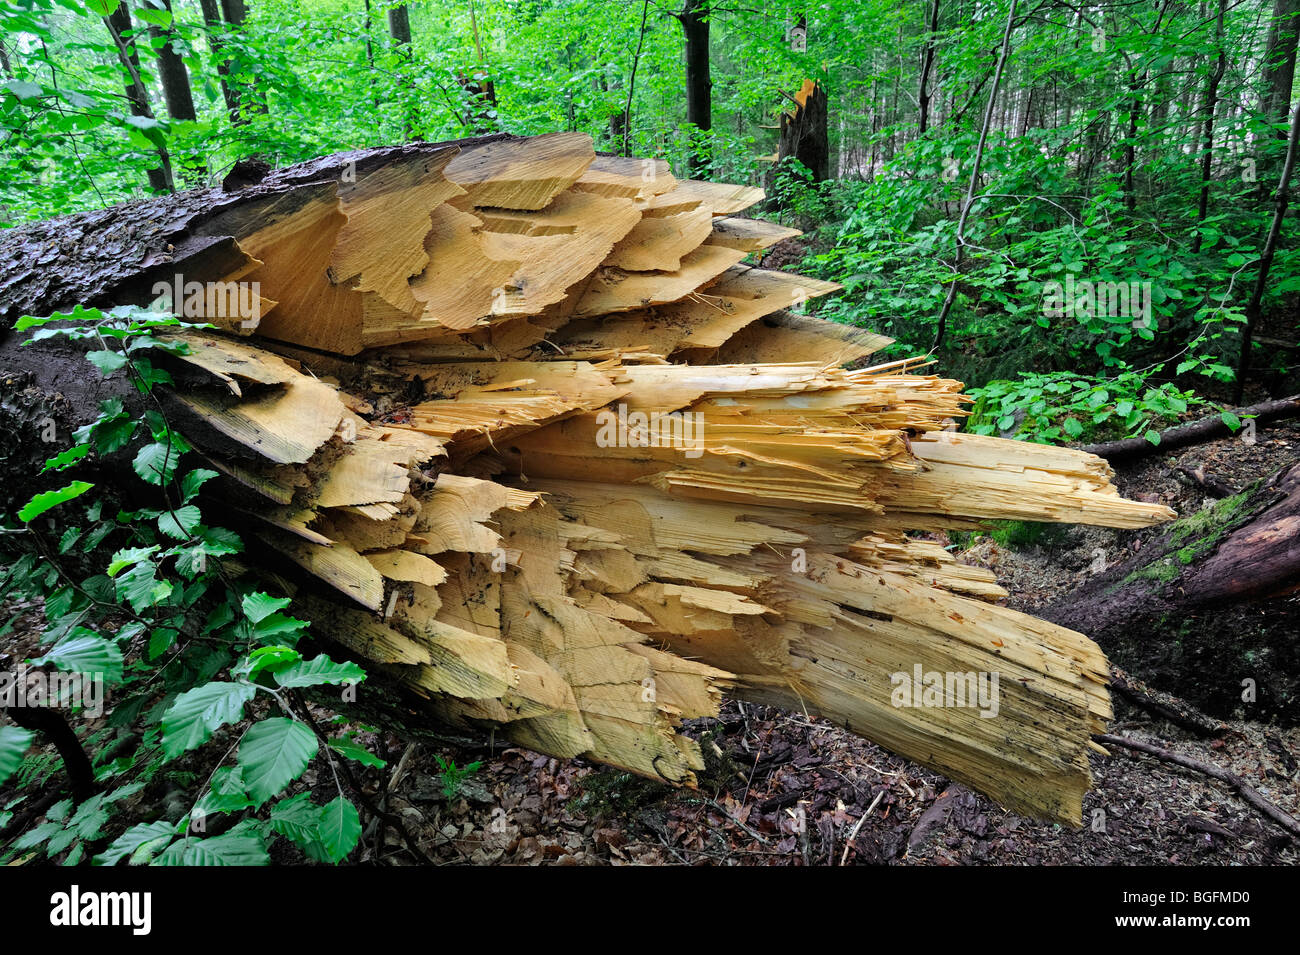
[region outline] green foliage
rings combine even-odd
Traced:
[[[464,780],[481,768],[481,761],[474,761],[462,767],[457,766],[455,760],[446,758],[435,754],[434,758],[439,766],[442,791],[445,798],[449,801],[454,800],[458,795]]]
[[[267,865],[273,839],[287,837],[315,861],[338,863],[355,848],[361,831],[359,812],[341,791],[325,807],[310,807],[310,795],[287,793],[316,758],[384,765],[346,735],[322,751],[304,706],[294,706],[292,696],[302,690],[364,681],[362,667],[299,648],[309,623],[290,615],[290,602],[232,578],[221,558],[243,550],[237,534],[204,523],[202,488],[216,472],[184,467],[189,445],[173,428],[153,389],[171,379],[143,355],[179,346],[156,335],[181,324],[175,318],[136,308],[77,309],[67,314],[21,319],[16,327],[40,339],[60,335],[89,346],[90,365],[107,375],[127,375],[148,409],[133,417],[119,398],[104,401],[97,418],[75,433],[73,447],[52,457],[42,473],[55,475],[115,454],[131,461],[153,506],[124,512],[86,481],[39,493],[7,523],[14,531],[5,542],[31,540],[35,547],[14,554],[0,580],[4,597],[40,599],[45,610],[44,651],[29,664],[80,676],[83,686],[117,688],[106,728],[79,727],[94,768],[98,792],[77,804],[64,798],[0,851],[0,862],[34,852],[74,865],[91,853],[96,864]],[[15,727],[0,727],[0,782],[56,778],[57,758],[31,749],[33,734]],[[142,792],[159,776],[190,792],[191,812],[140,821]],[[218,760],[205,779],[193,771],[189,753],[212,744]],[[47,523],[56,515],[65,523],[56,547],[41,545]],[[235,816],[233,824],[205,837],[208,815]],[[132,735],[142,741],[133,751],[120,755],[115,744]]]
[[[1156,386],[1134,372],[1125,372],[1110,379],[1061,372],[1046,374],[1023,374],[1013,381],[996,381],[969,391],[976,400],[966,424],[968,430],[980,434],[1022,438],[1043,443],[1086,442],[1114,437],[1144,436],[1158,444],[1158,428],[1170,424],[1190,408],[1208,404],[1190,391],[1183,391],[1168,382]]]

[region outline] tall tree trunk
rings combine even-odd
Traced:
[[[1279,127],[1276,132],[1276,139],[1285,140],[1287,135],[1284,126],[1288,118],[1293,87],[1298,40],[1300,40],[1300,0],[1274,0],[1274,8],[1263,66],[1264,94],[1261,111],[1266,121]]]
[[[403,48],[408,55],[412,39],[408,8],[404,5],[389,8],[387,15],[390,34],[399,48]]]
[[[409,63],[411,59],[412,37],[408,7],[404,4],[389,9],[387,13],[388,28],[396,49],[403,60]],[[413,138],[414,126],[410,109],[408,106],[404,125],[405,139],[409,141]],[[410,83],[408,78],[404,76],[401,82],[402,87],[409,91]]]
[[[188,72],[182,59],[173,46],[174,31],[170,27],[164,28],[151,24],[149,32],[157,52],[161,84],[170,117],[174,120],[193,121],[197,119]],[[162,0],[167,13],[172,13],[171,0]]]
[[[687,123],[705,134],[712,129],[711,98],[709,0],[686,0],[682,12],[676,15],[683,28],[685,39],[685,64]],[[708,149],[703,146],[692,155],[691,166],[693,172],[702,171],[708,164]]]
[[[112,14],[102,18],[117,49],[120,64],[127,77],[125,89],[132,115],[144,118],[155,119],[149,97],[140,75],[140,63],[134,42],[129,45],[123,35],[133,30],[129,8],[126,3],[120,3]],[[149,169],[147,174],[151,188],[156,192],[169,192],[175,189],[169,154],[164,144],[155,147],[161,164],[157,167]]]
[[[229,81],[229,64],[221,55],[222,44],[220,34],[224,27],[218,0],[199,0],[205,25],[205,32],[211,52],[228,115],[235,126],[247,121],[242,119],[240,113],[238,93]]]
[[[929,117],[932,94],[929,84],[935,56],[935,44],[940,12],[940,0],[932,0],[927,34],[923,52],[921,73],[918,91],[918,112],[919,136],[924,137],[929,125]]]
[[[238,116],[232,115],[232,122],[239,124],[248,122],[248,113],[266,114],[267,107],[257,94],[255,89],[250,83],[248,88],[237,91],[237,104]],[[248,8],[244,0],[220,0],[222,12],[227,23],[233,27],[241,27],[247,18]]]
[[[1215,31],[1215,45],[1218,50],[1216,65],[1208,77],[1205,97],[1201,165],[1201,187],[1198,206],[1197,223],[1203,222],[1207,218],[1212,166],[1214,128],[1219,86],[1226,69],[1227,54],[1223,31],[1227,0],[1219,0]],[[1202,243],[1199,231],[1191,244],[1191,253],[1198,254]]]

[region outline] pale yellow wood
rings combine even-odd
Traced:
[[[523,139],[512,139],[464,149],[449,163],[444,172],[447,179],[466,190],[475,206],[533,210],[544,208],[559,192],[568,188],[586,171],[595,158],[591,137],[582,133],[555,133]]]

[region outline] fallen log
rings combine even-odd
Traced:
[[[1159,431],[1160,442],[1152,443],[1143,436],[1087,445],[1082,449],[1086,452],[1097,455],[1112,463],[1119,462],[1126,463],[1149,455],[1232,436],[1235,432],[1225,423],[1219,414]],[[1300,395],[1258,403],[1251,406],[1234,409],[1233,414],[1243,421],[1250,420],[1262,424],[1300,415]]]
[[[166,399],[193,445],[222,476],[215,489],[222,516],[242,531],[259,571],[284,586],[319,633],[364,661],[377,686],[402,690],[393,722],[484,730],[555,757],[582,756],[687,786],[703,764],[697,743],[680,733],[682,719],[716,714],[722,693],[822,715],[1030,814],[1077,823],[1090,777],[1088,753],[1110,714],[1107,659],[1083,634],[997,605],[1004,592],[986,570],[957,564],[943,547],[907,532],[971,527],[1001,518],[1142,527],[1173,516],[1166,507],[1119,498],[1104,460],[1078,451],[959,433],[951,426],[965,414],[961,383],[925,373],[920,359],[849,369],[888,341],[789,311],[836,285],[741,264],[743,257],[786,233],[735,216],[763,195],[753,188],[675,179],[656,161],[595,156],[586,137],[564,134],[360,151],[273,172],[243,190],[194,192],[8,231],[0,236],[0,315],[44,314],[76,305],[157,304],[160,277],[170,308],[218,328],[175,336],[189,352],[162,357],[177,383]],[[12,334],[3,345],[5,408],[42,409],[66,428],[87,420],[110,385],[88,385],[47,341],[22,349]],[[223,310],[210,282],[250,307]]]
[[[1294,607],[1300,587],[1300,466],[1292,465],[1173,523],[1126,560],[1111,559],[1109,568],[1064,598],[1037,612],[1063,626],[1085,626],[1121,667],[1147,683],[1168,692],[1219,718],[1239,715],[1294,724],[1300,716],[1296,703],[1300,680],[1300,657],[1294,640]],[[1171,633],[1177,640],[1152,640],[1154,633]]]

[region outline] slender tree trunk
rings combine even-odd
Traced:
[[[634,56],[630,76],[627,100],[624,110],[621,116],[622,150],[624,157],[630,157],[630,126],[631,114],[636,78],[646,32],[648,14],[649,0],[644,0],[637,47]]]
[[[247,122],[247,114],[252,113],[265,114],[267,110],[266,104],[262,101],[251,84],[248,88],[238,91],[238,104],[239,118],[232,116],[232,121],[236,123]],[[247,18],[248,8],[244,0],[220,0],[221,8],[227,23],[233,27],[241,27]]]
[[[224,27],[218,0],[199,0],[205,25],[205,31],[211,52],[228,115],[235,126],[247,121],[241,119],[238,94],[229,81],[229,64],[222,56],[220,34]]]
[[[1142,106],[1141,101],[1141,92],[1142,82],[1138,79],[1135,69],[1129,73],[1129,121],[1124,150],[1125,201],[1127,210],[1131,213],[1136,211],[1135,177],[1136,155],[1136,143]]]
[[[918,113],[919,137],[924,137],[929,125],[929,117],[932,94],[929,84],[930,76],[933,68],[935,53],[935,44],[940,12],[940,0],[932,0],[926,40],[923,52],[921,73],[918,91]]]
[[[388,9],[387,15],[388,27],[398,53],[409,64],[412,54],[412,36],[408,8],[405,4]],[[414,128],[410,109],[408,107],[404,125],[405,139],[409,141],[413,138]],[[409,90],[409,80],[403,76],[401,85]]]
[[[1298,43],[1300,39],[1300,0],[1275,0],[1266,53],[1263,65],[1264,95],[1260,110],[1266,121],[1280,127],[1286,122],[1290,110]],[[1282,127],[1276,130],[1276,138],[1286,140],[1286,133]]]
[[[132,115],[144,118],[155,119],[149,100],[148,93],[140,77],[140,64],[134,41],[129,46],[123,35],[133,30],[129,8],[124,1],[108,16],[102,18],[117,49],[120,64],[127,77],[125,89]],[[147,174],[151,188],[156,192],[169,192],[175,189],[169,154],[164,144],[155,147],[160,161],[160,166],[148,170]]]
[[[405,48],[405,52],[409,55],[409,51],[412,41],[412,36],[408,8],[403,5],[389,9],[387,15],[390,34],[399,48]]]
[[[703,134],[712,130],[711,98],[709,0],[686,0],[682,12],[676,15],[683,28],[685,40],[685,61],[687,122]],[[704,144],[692,155],[691,166],[693,172],[699,172],[708,166],[708,149]]]
[[[170,27],[166,29],[150,24],[149,32],[157,52],[161,84],[170,117],[174,120],[193,121],[197,119],[188,72],[185,64],[173,45],[174,31]],[[162,0],[167,13],[172,13],[171,0]]]
[[[1262,300],[1287,209],[1290,183],[1296,161],[1297,147],[1300,140],[1300,106],[1297,106],[1292,119],[1286,155],[1276,195],[1275,211],[1259,264],[1257,277],[1252,296],[1246,308],[1246,321],[1242,335],[1242,342],[1234,389],[1234,402],[1239,405],[1243,399],[1245,379],[1249,371],[1253,333],[1262,312]]]
[[[1215,44],[1218,50],[1216,65],[1208,78],[1205,97],[1201,166],[1201,187],[1198,206],[1197,223],[1202,223],[1207,218],[1212,167],[1215,114],[1217,108],[1219,85],[1226,69],[1227,54],[1223,36],[1223,29],[1227,0],[1219,0],[1215,31]],[[1199,253],[1202,243],[1199,231],[1192,241],[1191,250],[1193,254]]]
[[[6,78],[13,78],[13,73],[11,64],[8,53],[2,38],[0,40],[0,70],[2,70]]]
[[[1010,53],[1010,42],[1015,23],[1018,0],[1011,0],[997,64],[972,167],[966,196],[963,203],[957,227],[956,238],[957,244],[954,265],[954,275],[937,321],[936,334],[931,350],[937,350],[942,344],[945,336],[947,319],[955,299],[957,284],[961,278],[961,266],[964,259],[965,239],[965,227],[978,189],[981,161],[995,108],[1004,69]]]

